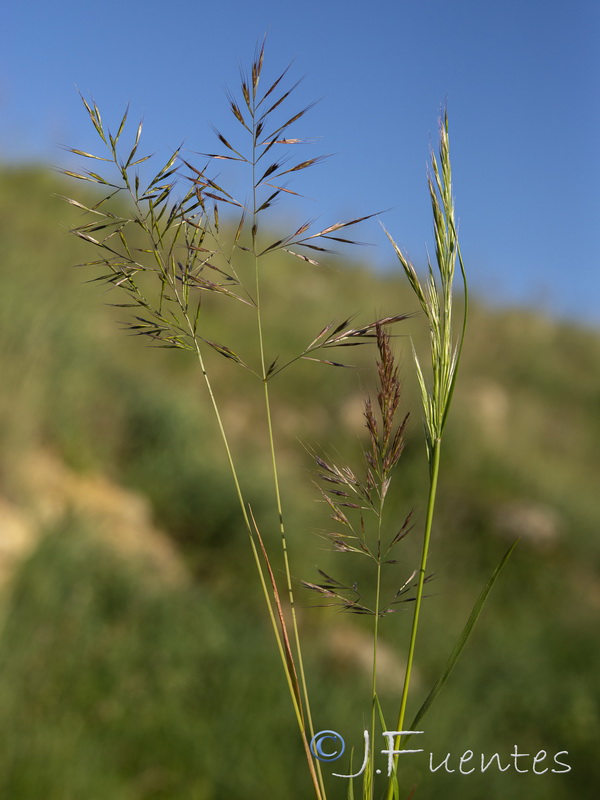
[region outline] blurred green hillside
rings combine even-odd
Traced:
[[[55,196],[70,192],[59,178],[39,169],[0,170],[0,368],[0,577],[2,593],[0,647],[0,796],[9,800],[299,800],[311,796],[302,751],[265,615],[248,543],[197,365],[188,353],[153,348],[119,329],[127,311],[107,304],[121,301],[78,265],[93,255],[67,232],[80,215]],[[449,753],[505,754],[568,751],[569,773],[430,773],[426,759],[407,762],[406,794],[417,784],[416,798],[564,800],[595,798],[600,776],[596,752],[600,739],[600,537],[598,445],[600,438],[600,333],[522,309],[493,310],[474,302],[445,450],[431,564],[436,573],[424,610],[413,705],[415,711],[437,678],[478,594],[512,540],[522,537],[454,674],[425,721],[421,746],[439,762]],[[374,388],[374,358],[367,348],[352,348],[348,371],[301,360],[272,383],[293,573],[300,580],[315,580],[317,567],[336,576],[367,583],[369,575],[347,555],[329,552],[316,533],[327,526],[327,515],[314,486],[310,448],[360,467],[364,396]],[[265,287],[268,359],[290,355],[310,342],[325,324],[356,314],[357,323],[416,309],[399,272],[383,277],[355,264],[316,267],[273,259]],[[311,606],[313,597],[300,595],[317,729],[335,729],[360,747],[369,694],[368,627],[364,620]],[[213,352],[210,366],[256,519],[267,520],[273,503],[260,390],[237,366]],[[393,488],[393,509],[400,521],[414,507],[415,529],[406,540],[402,567],[415,567],[428,477],[410,345],[426,345],[427,330],[417,314],[396,328],[407,411],[411,412],[407,444]],[[390,720],[396,715],[410,614],[399,612],[383,624],[382,686]],[[233,323],[226,305],[206,312],[216,340],[240,347],[253,335],[251,310]],[[347,797],[344,780],[331,779],[331,800]],[[276,553],[277,526],[264,522],[264,536]],[[392,233],[402,242],[401,220]]]

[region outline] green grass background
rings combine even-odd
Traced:
[[[286,689],[265,617],[250,552],[200,377],[190,354],[154,349],[118,329],[124,313],[105,304],[114,300],[101,285],[84,283],[94,275],[71,266],[92,256],[66,232],[78,215],[53,195],[66,191],[60,180],[41,169],[0,171],[0,372],[0,496],[26,511],[31,499],[21,465],[27,453],[48,452],[79,475],[98,474],[149,497],[156,522],[173,541],[192,578],[175,584],[147,573],[140,561],[124,559],[94,531],[94,521],[70,515],[48,527],[36,550],[17,566],[3,590],[0,641],[0,798],[11,800],[288,800],[308,798],[311,791]],[[475,302],[445,447],[431,563],[437,574],[426,601],[417,655],[418,682],[411,701],[415,711],[441,670],[476,596],[515,535],[524,534],[443,694],[422,723],[426,733],[416,745],[442,759],[449,751],[456,762],[464,750],[500,754],[568,751],[569,774],[429,774],[426,758],[406,761],[405,796],[416,785],[415,798],[565,800],[594,797],[599,782],[600,704],[598,443],[600,439],[600,337],[596,331],[521,309],[494,309]],[[358,370],[340,370],[302,361],[274,382],[275,425],[280,449],[293,575],[314,581],[317,567],[365,584],[370,577],[351,557],[328,552],[314,531],[327,526],[325,509],[318,503],[305,446],[323,448],[359,466],[362,398],[375,384],[368,350],[351,349]],[[265,288],[269,353],[284,355],[308,343],[326,323],[356,313],[365,321],[414,308],[399,272],[380,276],[355,263],[321,269],[272,259]],[[357,659],[334,647],[335,631],[369,633],[364,620],[309,606],[314,599],[299,593],[317,729],[336,729],[360,748],[364,720],[368,718],[369,679]],[[266,520],[272,501],[259,390],[236,366],[214,354],[211,365],[256,517]],[[393,488],[393,510],[401,521],[413,506],[417,527],[404,548],[403,567],[414,568],[428,482],[409,336],[425,345],[424,322],[417,317],[397,329],[406,408],[412,412],[408,441]],[[216,340],[235,347],[252,336],[252,314],[232,319],[228,303],[206,312]],[[544,545],[508,522],[513,508],[542,508],[556,523],[557,536]],[[384,621],[383,638],[402,660],[411,615],[403,611]],[[382,698],[392,727],[403,675]],[[345,798],[345,781],[330,780],[331,799]],[[276,527],[265,522],[265,537],[276,548]]]

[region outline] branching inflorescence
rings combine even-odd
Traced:
[[[403,312],[355,326],[351,317],[326,324],[307,345],[284,363],[266,351],[263,318],[267,310],[261,295],[264,268],[273,254],[286,254],[312,266],[335,245],[355,243],[346,232],[373,214],[315,229],[309,221],[275,237],[263,215],[280,199],[295,196],[286,180],[323,159],[290,157],[305,141],[292,130],[312,106],[285,113],[296,84],[286,88],[287,68],[261,92],[264,46],[259,47],[248,73],[242,73],[239,97],[229,96],[229,108],[238,130],[235,138],[215,129],[220,150],[201,154],[202,165],[193,164],[178,148],[149,181],[142,181],[139,170],[152,157],[139,154],[142,126],[138,125],[131,146],[121,151],[128,114],[126,110],[114,136],[105,126],[96,103],[81,99],[107,154],[101,156],[75,149],[71,153],[106,167],[106,177],[94,171],[65,171],[71,177],[94,184],[105,192],[95,203],[64,198],[87,215],[72,233],[99,250],[97,258],[85,264],[101,271],[95,279],[119,290],[124,300],[114,304],[131,312],[126,328],[157,346],[191,351],[197,360],[226,455],[305,752],[316,799],[326,800],[326,787],[319,763],[311,755],[309,742],[314,733],[295,602],[269,390],[270,381],[301,359],[338,367],[347,365],[328,356],[331,350],[375,342],[377,349],[377,400],[367,399],[363,410],[368,438],[360,474],[315,453],[321,496],[335,525],[326,535],[337,551],[370,559],[375,572],[374,602],[365,600],[355,583],[349,585],[321,571],[321,582],[303,584],[324,602],[373,619],[372,733],[381,711],[377,693],[377,646],[380,621],[409,599],[415,609],[398,728],[403,729],[424,584],[430,579],[426,569],[440,459],[440,445],[452,397],[466,323],[466,279],[464,319],[458,339],[453,332],[452,313],[454,267],[457,256],[465,279],[454,217],[447,116],[441,126],[440,164],[432,157],[433,173],[429,180],[436,244],[437,275],[431,264],[426,285],[397,245],[391,241],[430,326],[432,379],[430,388],[420,361],[416,361],[423,402],[431,482],[420,567],[399,576],[391,596],[383,597],[382,570],[398,570],[396,551],[412,527],[412,511],[401,521],[384,522],[384,506],[403,447],[408,415],[400,413],[401,388],[388,329],[409,316]],[[218,401],[207,356],[212,351],[251,373],[257,380],[264,407],[265,430],[273,483],[273,518],[258,521],[246,499],[233,450]],[[242,352],[211,334],[204,311],[208,304],[233,303],[240,313],[255,316],[255,336]],[[225,162],[245,170],[249,195],[243,200],[214,173],[215,164]],[[283,579],[278,578],[260,530],[265,524],[278,528],[282,549]],[[363,800],[375,797],[375,772],[372,760],[363,781]],[[444,675],[432,693],[437,693],[455,662],[473,623],[471,619]],[[388,783],[388,798],[399,797],[396,773]]]

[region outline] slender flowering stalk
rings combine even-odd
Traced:
[[[444,114],[439,130],[440,136],[439,162],[434,153],[431,154],[432,172],[428,177],[428,183],[434,222],[436,269],[428,261],[428,280],[423,286],[414,267],[388,233],[388,236],[428,322],[430,331],[431,382],[428,386],[416,351],[414,357],[421,393],[430,482],[421,557],[406,668],[397,726],[398,731],[403,731],[416,646],[431,537],[439,474],[442,439],[452,399],[466,328],[468,308],[468,294],[466,276],[458,242],[453,199],[447,113]],[[453,288],[457,256],[459,261],[464,291],[464,302],[462,322],[457,336],[453,327]],[[389,784],[387,798],[392,800],[394,792],[393,779]],[[401,737],[397,737],[394,748],[399,751]],[[398,757],[394,756],[394,771],[396,771]]]
[[[351,319],[328,324],[298,353],[282,365],[277,358],[267,357],[261,284],[268,256],[283,253],[317,267],[316,257],[329,252],[331,242],[353,243],[345,231],[373,215],[334,223],[316,231],[309,221],[276,239],[262,220],[266,211],[282,198],[296,195],[285,185],[288,178],[320,162],[320,157],[297,159],[290,164],[290,152],[306,142],[289,131],[307,112],[310,106],[295,112],[284,111],[295,86],[284,88],[287,69],[260,93],[265,47],[259,47],[247,75],[242,75],[240,97],[229,96],[229,104],[241,142],[216,130],[220,150],[203,154],[205,166],[197,167],[176,150],[150,181],[143,183],[137,170],[151,158],[139,152],[143,125],[138,125],[132,145],[123,152],[122,144],[128,116],[126,110],[114,136],[106,127],[97,105],[82,98],[87,114],[108,154],[102,156],[75,149],[71,152],[95,164],[108,164],[106,176],[91,170],[67,171],[68,175],[105,189],[107,194],[92,206],[65,197],[88,217],[71,232],[99,250],[99,258],[84,264],[102,270],[97,279],[124,293],[126,301],[114,304],[131,311],[132,319],[125,325],[132,334],[146,337],[156,346],[193,352],[199,366],[226,455],[291,698],[317,800],[325,800],[326,794],[319,762],[315,764],[309,749],[309,737],[314,733],[298,625],[279,476],[269,383],[301,358],[333,366],[347,366],[329,358],[328,350],[376,341],[380,325],[391,325],[407,317],[400,314],[359,326],[351,326]],[[262,385],[275,503],[274,518],[279,529],[284,569],[285,592],[281,592],[259,524],[246,501],[239,470],[216,393],[207,358],[210,351],[254,375]],[[227,304],[241,314],[254,312],[257,324],[256,351],[240,353],[227,342],[218,341],[206,327],[204,308],[208,304]],[[225,161],[251,169],[251,199],[248,203],[236,197],[210,172],[214,164]],[[221,221],[226,211],[237,215],[232,225],[223,226]],[[247,275],[245,253],[251,254],[255,274]],[[291,631],[286,620],[285,605],[290,607]],[[119,196],[125,201],[115,210],[114,198]],[[188,183],[182,193],[178,186],[182,179]]]
[[[384,619],[398,610],[400,604],[414,601],[415,571],[402,577],[403,582],[391,592],[384,585],[384,573],[391,578],[398,572],[398,561],[394,553],[412,528],[410,512],[400,528],[391,528],[385,514],[385,502],[392,484],[393,474],[403,452],[408,414],[399,419],[401,386],[388,332],[380,325],[376,327],[378,388],[376,404],[369,396],[365,401],[364,416],[369,441],[363,452],[363,466],[360,473],[347,466],[341,467],[326,458],[315,456],[321,494],[336,528],[327,534],[335,551],[368,558],[373,567],[374,589],[372,601],[362,593],[357,580],[349,585],[320,570],[321,583],[305,582],[305,587],[319,594],[323,605],[336,606],[349,613],[372,616],[373,635],[369,741],[374,743],[380,716],[377,675],[380,628]],[[363,775],[362,795],[364,800],[375,798],[375,750],[371,746]]]

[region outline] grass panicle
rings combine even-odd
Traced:
[[[196,165],[177,148],[150,178],[142,182],[139,167],[153,157],[139,154],[143,124],[137,125],[133,141],[122,150],[127,128],[128,110],[121,116],[115,136],[107,129],[96,104],[81,97],[87,114],[107,152],[101,156],[72,148],[74,156],[107,164],[107,177],[91,170],[65,171],[70,177],[98,185],[108,191],[93,206],[72,198],[64,198],[88,217],[71,232],[99,251],[99,257],[82,264],[101,272],[93,278],[124,294],[124,300],[112,304],[130,311],[130,319],[123,325],[130,334],[147,338],[153,346],[191,351],[197,358],[226,454],[298,722],[316,797],[326,797],[320,766],[310,755],[307,736],[314,733],[298,628],[268,384],[277,375],[301,358],[333,366],[346,366],[335,360],[318,357],[321,351],[369,342],[377,337],[378,326],[399,322],[407,316],[400,314],[357,327],[350,320],[325,326],[306,348],[284,363],[266,354],[261,293],[263,262],[280,251],[317,267],[319,256],[332,253],[332,244],[355,244],[346,231],[375,215],[367,215],[317,228],[309,221],[275,238],[263,215],[283,198],[297,195],[287,185],[288,178],[320,163],[324,157],[294,158],[293,153],[307,141],[291,132],[312,106],[290,112],[285,110],[297,84],[286,87],[287,68],[261,92],[265,44],[258,48],[250,69],[241,75],[240,96],[229,95],[229,108],[239,129],[235,138],[214,128],[221,149],[202,154],[203,164]],[[248,506],[205,354],[211,351],[252,373],[262,385],[276,509],[283,555],[285,591],[292,621],[286,622],[281,591],[257,521]],[[255,352],[240,352],[228,342],[217,340],[204,325],[206,302],[234,304],[240,312],[256,314]],[[250,201],[237,198],[213,172],[214,165],[227,160],[245,169],[250,182]],[[252,273],[247,270],[247,255],[253,264]]]
[[[269,81],[264,80],[264,43],[258,47],[249,68],[241,72],[239,92],[227,94],[232,129],[212,128],[218,144],[194,158],[177,147],[150,177],[144,178],[154,157],[141,153],[142,123],[129,135],[129,109],[121,116],[113,136],[94,102],[80,98],[103,147],[103,156],[72,148],[71,152],[94,168],[64,171],[72,178],[96,185],[97,202],[63,198],[85,216],[72,234],[95,248],[97,257],[81,265],[95,269],[95,279],[121,295],[113,305],[131,314],[124,326],[131,335],[145,337],[152,346],[189,351],[197,361],[225,454],[303,746],[314,798],[326,800],[327,790],[320,761],[311,754],[310,743],[315,731],[297,612],[284,498],[281,485],[278,440],[270,389],[272,381],[302,359],[347,369],[346,358],[330,358],[330,351],[370,344],[376,345],[377,393],[365,400],[363,414],[367,438],[359,471],[313,451],[319,491],[332,523],[324,535],[336,552],[368,559],[373,579],[365,592],[357,580],[339,579],[320,569],[318,579],[302,583],[322,604],[371,618],[373,643],[369,728],[373,742],[378,728],[387,729],[378,693],[378,654],[382,620],[408,604],[413,616],[397,729],[404,725],[425,584],[434,577],[427,568],[440,463],[441,442],[452,399],[465,334],[468,303],[466,278],[455,223],[447,114],[440,125],[439,160],[433,153],[428,183],[434,223],[435,267],[429,261],[425,280],[387,233],[430,329],[430,375],[415,352],[415,364],[421,392],[430,481],[420,563],[408,568],[399,553],[408,534],[414,530],[412,510],[398,521],[385,506],[403,453],[409,415],[401,411],[402,389],[390,328],[412,315],[399,312],[359,325],[352,316],[327,323],[290,357],[273,352],[267,333],[270,308],[264,290],[274,254],[302,261],[306,268],[314,268],[338,246],[358,244],[351,231],[376,215],[364,215],[320,227],[310,220],[275,232],[269,211],[279,203],[299,196],[288,182],[324,160],[298,151],[311,140],[299,136],[298,127],[312,107],[290,108],[297,84],[289,81],[289,66]],[[266,449],[272,481],[271,515],[251,509],[237,455],[219,401],[213,358],[217,356],[251,374],[262,404]],[[416,719],[429,708],[454,666],[500,569],[483,591],[444,672]],[[212,312],[226,315],[231,336],[238,322],[251,322],[254,332],[239,344],[211,330]],[[362,800],[380,796],[373,748],[362,777]],[[456,332],[453,317],[455,267],[458,258],[464,287],[463,320]],[[245,196],[218,175],[224,161],[245,175]],[[397,758],[387,786],[387,799],[400,798]],[[274,554],[268,532],[278,531],[280,550]],[[354,781],[348,782],[348,797],[354,797]]]

